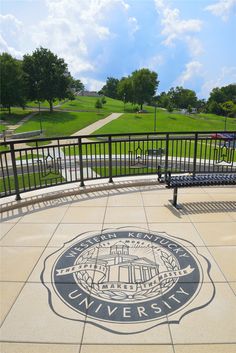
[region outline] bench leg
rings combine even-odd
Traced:
[[[158,178],[157,179],[160,183],[161,181],[162,174],[161,170],[161,166],[159,165],[158,165],[157,176]]]
[[[177,194],[178,188],[176,187],[174,187],[173,196],[173,206],[176,207],[177,207]]]

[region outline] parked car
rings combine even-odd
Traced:
[[[214,139],[219,139],[228,140],[226,141],[236,139],[236,134],[234,133],[215,133],[211,135],[211,138]]]

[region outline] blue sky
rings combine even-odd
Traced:
[[[48,48],[61,57],[68,63],[69,70],[74,77],[82,80],[87,89],[99,90],[110,76],[118,78],[131,74],[135,70],[145,67],[157,72],[160,81],[158,92],[166,91],[178,85],[195,90],[199,98],[207,98],[213,87],[220,87],[232,83],[236,83],[236,0],[1,0],[0,52],[7,51],[15,57],[20,58],[26,53],[30,53],[40,46]]]

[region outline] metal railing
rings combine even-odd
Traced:
[[[106,178],[112,183],[114,177],[156,174],[159,165],[165,173],[207,173],[236,172],[236,155],[235,151],[236,145],[236,131],[229,132],[213,131],[209,132],[175,132],[121,134],[50,138],[21,140],[2,142],[1,147],[6,149],[0,153],[0,181],[1,197],[16,195],[16,199],[20,199],[20,194],[24,192],[69,183],[80,182],[80,186],[84,186],[87,180]]]

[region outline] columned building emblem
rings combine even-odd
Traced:
[[[42,282],[47,287],[49,294],[49,303],[56,314],[68,319],[88,322],[115,333],[137,333],[165,323],[179,323],[182,317],[209,304],[214,296],[214,286],[209,276],[210,264],[208,260],[199,253],[192,243],[186,242],[185,240],[170,236],[165,233],[152,233],[141,230],[140,231],[120,228],[96,234],[80,235],[47,258],[42,275]]]

